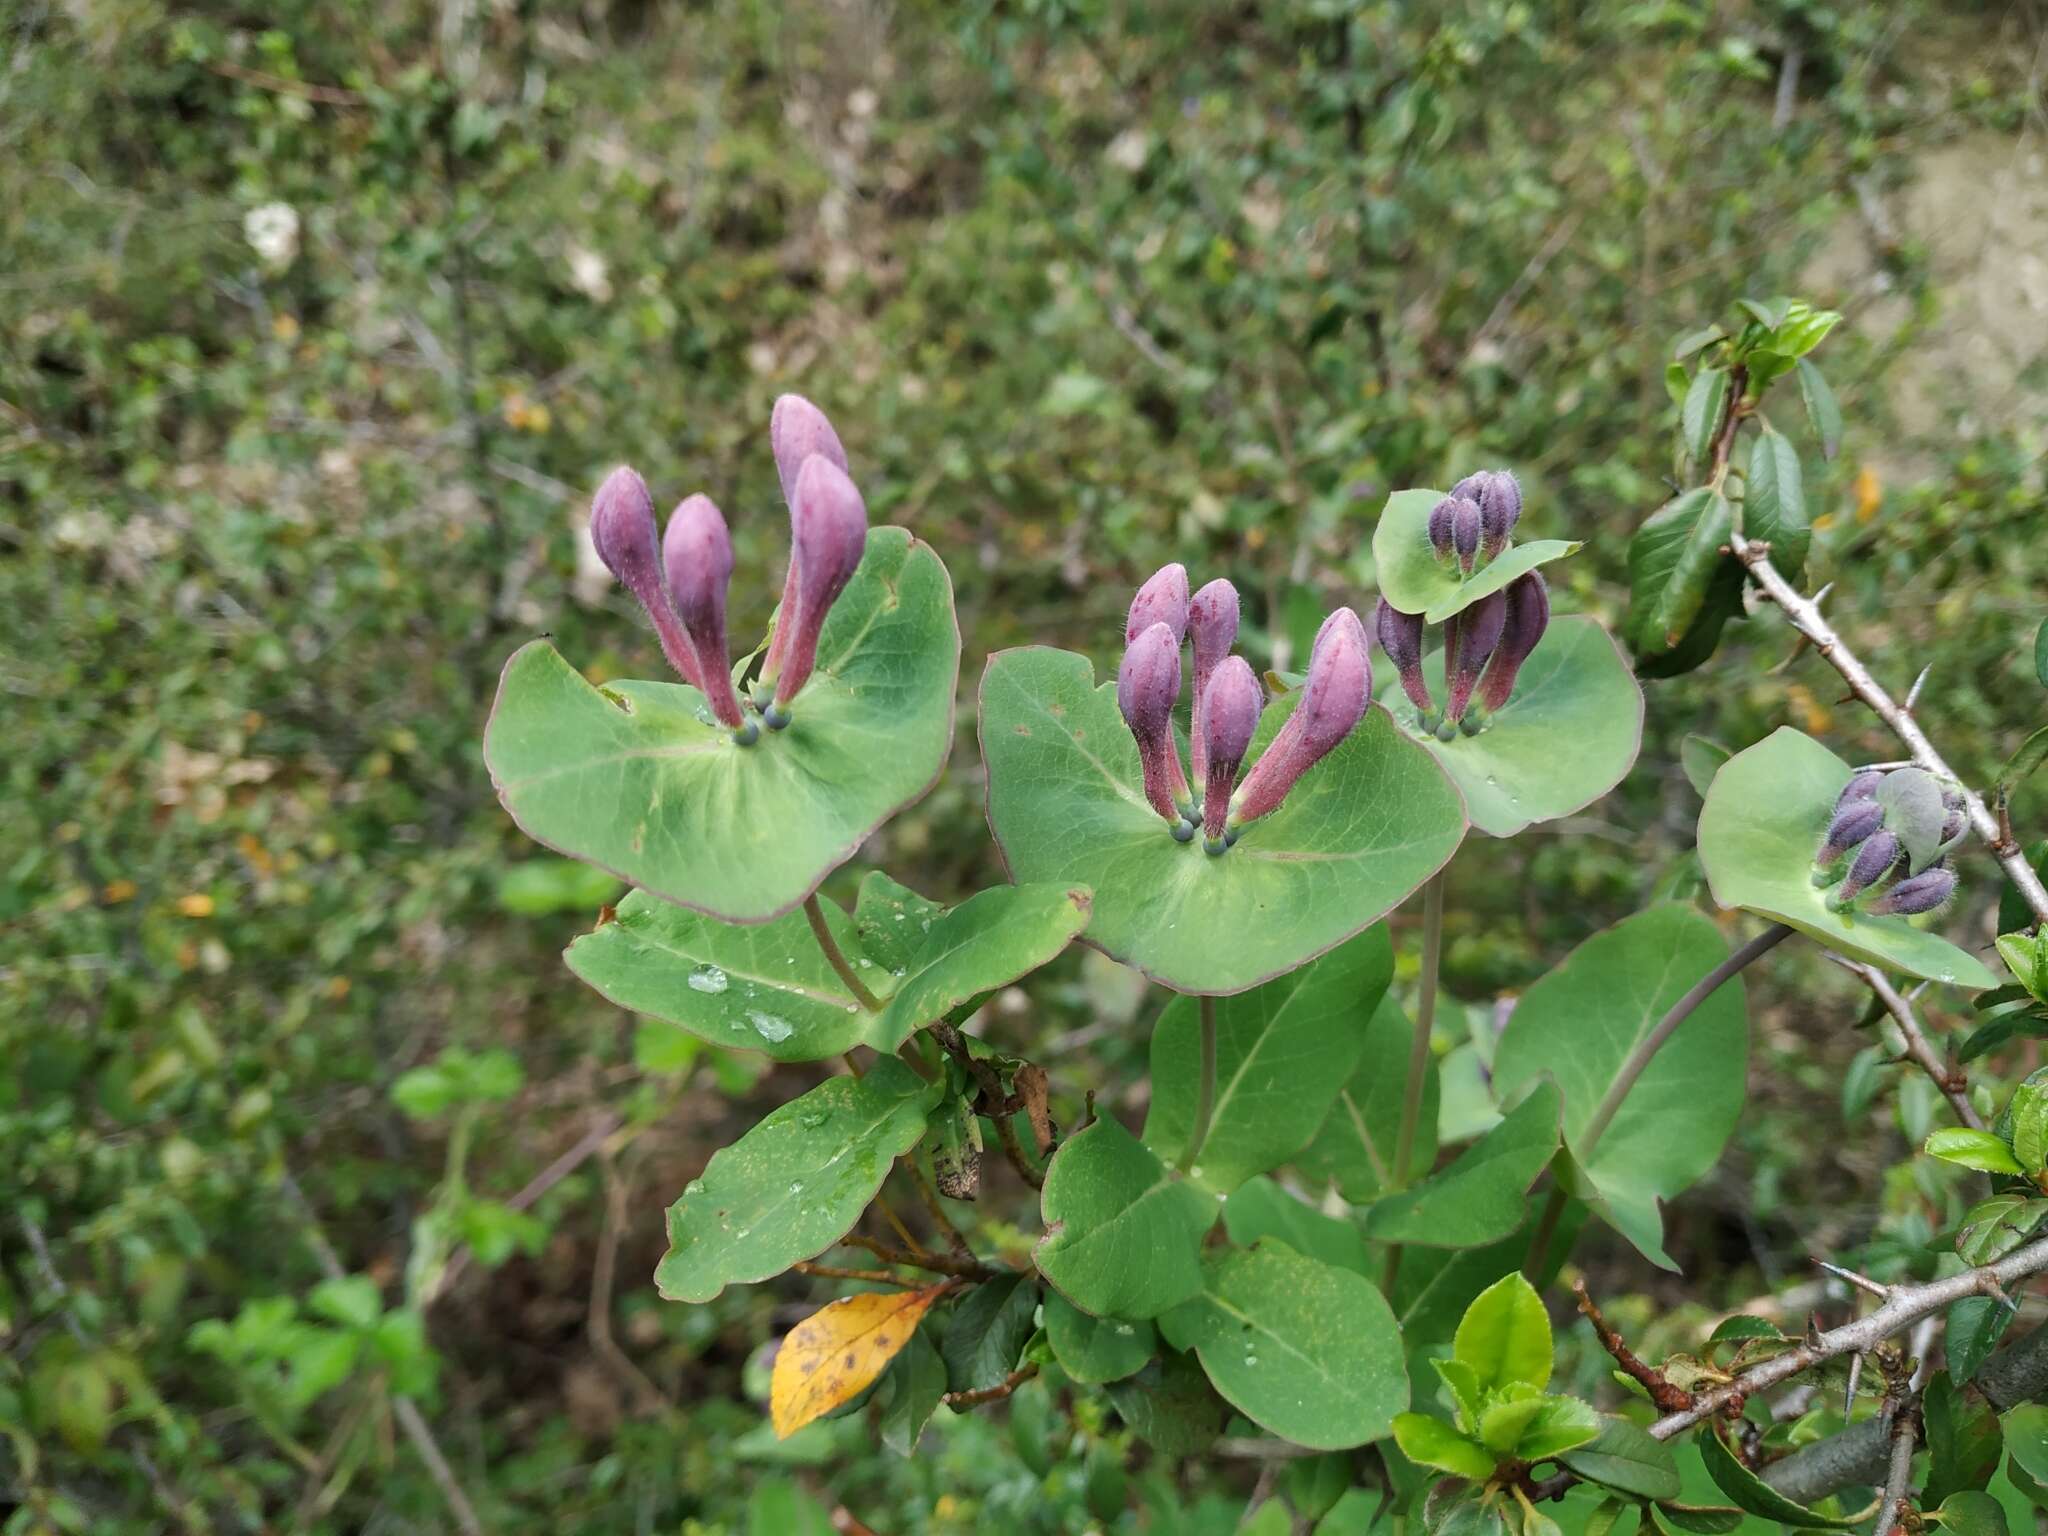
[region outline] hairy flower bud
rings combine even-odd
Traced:
[[[780,615],[760,674],[764,690],[771,689],[782,671],[794,628],[785,619],[796,612],[799,583],[799,553],[794,535],[796,516],[796,489],[803,465],[812,455],[823,458],[851,477],[849,463],[840,440],[822,410],[800,395],[788,394],[779,396],[771,413],[770,438],[782,493],[792,517],[792,551],[781,600]],[[765,703],[765,690],[756,697]]]
[[[1887,830],[1879,830],[1862,843],[1840,885],[1830,899],[1830,905],[1838,909],[1853,901],[1866,890],[1884,880],[1903,860],[1903,850],[1894,834]]]
[[[1478,685],[1478,697],[1483,708],[1491,712],[1502,708],[1510,697],[1521,667],[1533,652],[1546,631],[1550,616],[1547,586],[1541,574],[1532,570],[1503,589],[1507,609],[1500,637]]]
[[[1248,661],[1232,655],[1217,665],[1201,703],[1202,727],[1196,754],[1205,766],[1203,800],[1207,852],[1218,854],[1224,850],[1230,798],[1242,762],[1256,729],[1263,702],[1260,686]]]
[[[1427,521],[1428,538],[1440,564],[1449,564],[1455,556],[1454,539],[1454,527],[1456,507],[1460,498],[1455,488],[1452,494],[1441,499],[1433,506]]]
[[[1853,801],[1873,798],[1885,775],[1882,769],[1867,769],[1855,774],[1839,793],[1836,804],[1837,809]]]
[[[1481,538],[1479,559],[1481,564],[1490,563],[1507,545],[1511,532],[1519,520],[1522,509],[1522,497],[1518,483],[1509,471],[1501,470],[1486,473],[1478,500],[1481,511]]]
[[[792,504],[792,568],[796,574],[794,608],[786,608],[777,621],[778,635],[787,626],[790,636],[774,685],[774,709],[766,715],[770,726],[787,725],[787,706],[812,675],[822,628],[829,610],[858,567],[866,544],[867,514],[860,494],[844,471],[824,456],[813,454],[798,473]]]
[[[1188,631],[1193,646],[1194,688],[1190,738],[1193,780],[1199,784],[1206,778],[1205,699],[1211,678],[1234,644],[1240,619],[1239,595],[1231,582],[1220,577],[1201,588],[1190,601]]]
[[[1501,640],[1507,618],[1506,594],[1494,591],[1453,616],[1446,625],[1447,722],[1461,721],[1482,672]]]
[[[1172,712],[1181,688],[1180,642],[1164,620],[1150,625],[1129,644],[1118,672],[1117,704],[1138,746],[1146,799],[1162,817],[1178,829],[1184,822],[1182,808],[1189,800],[1172,728]]]
[[[1177,647],[1185,637],[1191,617],[1188,578],[1185,566],[1176,562],[1161,568],[1139,588],[1129,609],[1126,630],[1127,644],[1134,640],[1154,623],[1164,622],[1171,631]]]
[[[1435,707],[1422,668],[1422,644],[1425,622],[1422,615],[1402,613],[1382,597],[1375,609],[1375,627],[1380,645],[1397,670],[1404,693],[1417,709],[1426,715]]]
[[[697,684],[717,718],[733,730],[758,730],[745,716],[731,683],[726,630],[727,593],[734,564],[732,544],[721,512],[709,498],[698,493],[685,499],[672,513],[663,540],[662,555],[670,596],[689,640],[699,673]]]
[[[1934,865],[1895,884],[1872,901],[1867,910],[1874,915],[1915,915],[1931,911],[1945,903],[1953,895],[1957,882],[1956,874],[1943,863]]]
[[[1452,542],[1460,571],[1468,576],[1474,571],[1481,539],[1483,519],[1478,503],[1461,499],[1454,504],[1452,522]]]
[[[1833,817],[1815,861],[1823,876],[1831,876],[1842,860],[1848,857],[1883,826],[1883,810],[1874,800],[1860,799],[1844,803]]]
[[[1304,773],[1352,732],[1370,705],[1372,680],[1369,651],[1363,626],[1351,609],[1342,608],[1325,622],[1313,652],[1297,707],[1234,795],[1228,818],[1233,827],[1255,820],[1275,810]]]
[[[629,467],[620,466],[604,480],[593,500],[590,530],[593,545],[604,564],[640,603],[651,619],[668,660],[685,682],[698,686],[701,676],[693,649],[671,607],[663,583],[652,499],[644,480]]]

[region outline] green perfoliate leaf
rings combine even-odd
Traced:
[[[1547,1314],[1534,1288],[1518,1273],[1509,1274],[1493,1284],[1469,1305],[1453,1339],[1453,1357],[1473,1371],[1481,1391],[1493,1391],[1519,1383],[1541,1390],[1548,1383],[1552,1367],[1552,1336]]]
[[[1705,366],[1694,375],[1681,406],[1681,437],[1687,456],[1697,465],[1706,460],[1724,415],[1728,399],[1730,376],[1724,369]]]
[[[1376,1240],[1439,1247],[1476,1247],[1499,1240],[1520,1228],[1526,1216],[1526,1195],[1556,1151],[1559,1133],[1559,1096],[1554,1086],[1544,1081],[1511,1113],[1443,1169],[1407,1191],[1382,1198],[1366,1212],[1365,1233]]]
[[[1408,1405],[1408,1382],[1398,1326],[1384,1298],[1370,1280],[1270,1243],[1248,1250],[1227,1250],[1206,1264],[1202,1294],[1161,1318],[1162,1333],[1178,1347],[1194,1349],[1217,1392],[1265,1429],[1296,1443],[1330,1451],[1364,1443],[1387,1434],[1394,1416]]]
[[[545,641],[527,644],[508,661],[485,737],[484,754],[502,803],[534,840],[610,871],[663,899],[740,922],[766,921],[795,907],[879,825],[931,787],[951,746],[959,648],[950,581],[936,554],[901,528],[872,529],[861,565],[826,619],[816,672],[793,706],[794,724],[742,748],[708,716],[699,691],[680,684],[629,681],[593,688]]]
[[[1737,1459],[1711,1427],[1699,1434],[1698,1443],[1702,1461],[1712,1479],[1733,1504],[1752,1514],[1798,1529],[1830,1531],[1851,1530],[1861,1521],[1857,1518],[1828,1516],[1801,1505],[1777,1492]]]
[[[1048,1341],[1062,1369],[1075,1380],[1086,1384],[1102,1384],[1121,1380],[1139,1371],[1158,1351],[1156,1328],[1151,1321],[1092,1317],[1072,1305],[1056,1291],[1047,1291],[1041,1299]]]
[[[1766,428],[1752,443],[1741,511],[1741,528],[1747,538],[1768,544],[1772,563],[1795,586],[1801,581],[1811,536],[1798,451],[1786,436]]]
[[[1280,1242],[1305,1256],[1362,1274],[1370,1273],[1370,1254],[1364,1235],[1355,1223],[1324,1214],[1297,1199],[1268,1177],[1250,1178],[1227,1198],[1223,1212],[1226,1232],[1236,1246],[1248,1248],[1263,1239]]]
[[[1843,421],[1840,408],[1832,389],[1814,364],[1803,358],[1796,364],[1802,396],[1810,423],[1821,444],[1824,457],[1832,460],[1839,451],[1843,433]]]
[[[709,918],[635,890],[618,905],[616,919],[575,940],[564,954],[570,969],[612,1003],[679,1025],[701,1040],[724,1048],[756,1050],[782,1061],[825,1060],[870,1039],[872,1023],[824,957],[802,913],[792,913],[764,924],[740,925]],[[830,933],[848,954],[859,954],[852,923],[833,902],[820,903]]]
[[[1393,1420],[1392,1429],[1396,1443],[1403,1455],[1420,1465],[1477,1481],[1490,1478],[1499,1459],[1476,1441],[1460,1433],[1444,1422],[1425,1414],[1404,1411]]]
[[[1383,923],[1346,942],[1311,964],[1252,989],[1211,1002],[1216,1022],[1215,1090],[1209,1129],[1190,1179],[1216,1194],[1226,1195],[1246,1179],[1285,1162],[1305,1145],[1357,1064],[1366,1042],[1366,1025],[1392,977],[1392,948]],[[1183,996],[1170,1003],[1155,1026],[1151,1047],[1152,1097],[1142,1139],[1164,1162],[1178,1162],[1193,1125],[1201,1063],[1199,1001]]]
[[[1854,911],[1830,912],[1825,891],[1812,885],[1813,858],[1825,834],[1838,795],[1851,776],[1850,766],[1815,740],[1784,726],[1766,739],[1736,755],[1718,772],[1699,821],[1698,852],[1716,902],[1725,907],[1742,907],[1802,931],[1840,954],[1919,977],[1980,990],[1996,986],[1996,978],[1972,955],[1900,917],[1876,917]]]
[[[991,826],[1013,879],[1089,885],[1095,901],[1086,941],[1181,992],[1235,993],[1289,971],[1378,921],[1446,861],[1464,834],[1465,820],[1459,793],[1428,753],[1398,730],[1383,710],[1370,710],[1357,729],[1303,777],[1277,812],[1246,827],[1239,842],[1221,857],[1205,854],[1200,839],[1179,843],[1144,800],[1136,746],[1115,705],[1113,682],[1097,687],[1087,658],[1038,646],[993,656],[983,679],[980,724]],[[1299,701],[1294,693],[1266,708],[1248,762],[1255,761]]]
[[[1513,544],[1484,567],[1464,577],[1455,566],[1440,566],[1428,537],[1428,515],[1445,493],[1428,489],[1410,489],[1391,494],[1375,528],[1372,548],[1381,595],[1401,613],[1422,613],[1428,623],[1438,623],[1546,563],[1574,554],[1582,547],[1581,542],[1549,539]]]
[[[1935,1131],[1926,1140],[1922,1151],[1933,1157],[1979,1171],[2018,1175],[2024,1171],[2005,1141],[1994,1133],[1965,1127],[1952,1127]]]
[[[1595,1439],[1558,1457],[1567,1468],[1583,1477],[1617,1491],[1642,1498],[1674,1500],[1682,1490],[1682,1479],[1670,1447],[1627,1420],[1607,1417]]]
[[[737,1142],[716,1154],[668,1212],[669,1250],[656,1269],[656,1287],[667,1300],[708,1301],[729,1284],[763,1280],[823,1251],[848,1232],[879,1189],[895,1158],[915,1145],[942,1090],[894,1058],[882,1058],[862,1078],[836,1077],[772,1112]]]
[[[1378,1198],[1391,1185],[1413,1029],[1410,1019],[1396,1000],[1383,994],[1367,1025],[1364,1049],[1355,1068],[1311,1143],[1294,1160],[1306,1176],[1334,1181],[1346,1200],[1362,1204]],[[1436,1157],[1439,1084],[1433,1056],[1426,1065],[1411,1164],[1419,1169],[1433,1166]]]
[[[1012,982],[1054,959],[1088,923],[1093,902],[1086,888],[1043,884],[1025,884],[982,891],[935,920],[872,1028],[870,1043],[883,1053],[894,1052],[914,1031],[942,1018],[955,1007]]]
[[[1630,603],[1623,627],[1626,638],[1639,657],[1659,654],[1677,647],[1701,612],[1727,557],[1722,554],[1733,525],[1730,504],[1712,488],[1703,487],[1688,491],[1651,515],[1637,530],[1629,545]]]
[[[1581,615],[1555,619],[1519,674],[1507,704],[1487,717],[1476,735],[1457,734],[1447,743],[1421,728],[1419,714],[1396,678],[1383,687],[1381,701],[1393,718],[1439,760],[1462,790],[1473,827],[1498,837],[1509,837],[1531,824],[1570,814],[1604,795],[1626,774],[1640,747],[1643,695],[1615,641],[1597,621]],[[1425,676],[1439,707],[1446,696],[1443,651],[1437,650],[1424,659]]]
[[[1041,1274],[1074,1305],[1093,1315],[1135,1320],[1152,1318],[1200,1292],[1203,1282],[1199,1243],[1217,1215],[1217,1201],[1179,1176],[1112,1118],[1104,1116],[1062,1143],[1051,1162],[1041,1197],[1045,1233],[1034,1254]]]
[[[1688,905],[1668,904],[1644,910],[1586,941],[1524,994],[1496,1048],[1493,1069],[1496,1092],[1510,1094],[1520,1085],[1547,1075],[1563,1090],[1564,1141],[1604,1202],[1609,1218],[1636,1216],[1659,1255],[1655,1201],[1682,1192],[1712,1167],[1739,1117],[1745,1099],[1747,1030],[1742,982],[1732,977],[1704,999],[1646,1063],[1589,1152],[1586,1139],[1600,1107],[1637,1050],[1690,988],[1727,957],[1727,948],[1713,922]]]

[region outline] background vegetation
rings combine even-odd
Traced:
[[[2043,486],[2038,272],[2041,14],[2029,5],[1215,3],[520,0],[289,0],[276,4],[8,0],[0,24],[0,696],[0,1525],[12,1532],[452,1529],[442,1481],[458,1482],[491,1531],[795,1531],[839,1503],[882,1531],[1132,1529],[1235,1528],[1257,1467],[1175,1467],[1109,1423],[1071,1430],[1028,1392],[1005,1414],[950,1419],[909,1463],[824,1427],[779,1448],[761,1423],[758,1347],[831,1290],[794,1277],[690,1308],[654,1300],[661,1209],[716,1145],[798,1087],[636,1023],[566,977],[557,953],[614,891],[527,845],[494,803],[477,748],[497,669],[516,642],[545,631],[613,676],[661,676],[654,641],[581,544],[587,493],[622,458],[670,498],[707,488],[735,522],[747,624],[771,603],[785,533],[764,431],[773,395],[799,388],[833,414],[873,512],[931,540],[958,583],[969,689],[988,650],[1035,638],[1113,655],[1130,584],[1172,557],[1252,593],[1253,655],[1284,664],[1328,605],[1371,592],[1370,527],[1385,491],[1505,463],[1530,490],[1529,530],[1591,539],[1558,604],[1618,620],[1626,535],[1668,492],[1668,342],[1739,295],[1797,290],[1848,314],[1828,364],[1851,421],[1843,457],[1806,465],[1831,613],[1898,688],[1932,663],[1920,710],[1959,768],[1984,781],[2029,719],[2018,636],[2038,619]],[[1930,1116],[1932,1085],[1858,1069],[1860,998],[1813,963],[1797,995],[1757,990],[1752,1113],[1719,1173],[1674,1213],[1683,1292],[1596,1234],[1576,1254],[1635,1326],[1801,1285],[1812,1235],[1871,1269],[1954,1214],[1940,1176],[1903,1160]],[[1761,615],[1704,672],[1652,686],[1647,750],[1625,786],[1581,817],[1462,860],[1451,896],[1450,984],[1471,999],[1526,982],[1661,881],[1681,882],[1696,804],[1676,761],[1687,730],[1741,747],[1786,720],[1874,758],[1889,745]],[[1077,952],[983,1020],[1066,1083],[1141,1084],[1152,998],[1114,966]],[[889,832],[891,869],[941,897],[993,877],[968,699],[952,774]]]

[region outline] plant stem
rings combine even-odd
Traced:
[[[1444,909],[1444,872],[1440,869],[1424,886],[1423,945],[1420,993],[1408,1067],[1394,1162],[1392,1191],[1404,1190],[1409,1179],[1431,1049],[1441,956]]]
[[[1539,1278],[1548,1261],[1550,1248],[1557,1228],[1568,1203],[1568,1197],[1562,1184],[1555,1182],[1555,1174],[1553,1170],[1553,1184],[1533,1235],[1523,1274],[1533,1284],[1539,1283]]]
[[[1217,1034],[1215,997],[1208,995],[1198,997],[1200,1032],[1200,1062],[1195,1111],[1186,1147],[1177,1166],[1185,1174],[1194,1168],[1209,1134],[1214,1102],[1217,1071]]]
[[[1788,925],[1774,924],[1724,960],[1683,995],[1630,1054],[1571,1151],[1582,1167],[1589,1166],[1597,1144],[1649,1062],[1683,1023],[1721,985],[1794,932]]]
[[[1425,884],[1420,988],[1389,1194],[1406,1188],[1410,1177],[1431,1050],[1441,962],[1445,871],[1441,868]],[[1381,1290],[1391,1299],[1398,1278],[1403,1249],[1397,1242],[1387,1249]]]
[[[861,981],[857,973],[835,941],[827,924],[815,890],[803,903],[803,909],[817,943],[835,972],[864,1010],[871,1013],[880,1011],[882,1004]]]

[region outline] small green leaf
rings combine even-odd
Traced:
[[[2002,1417],[2004,1444],[2013,1461],[2038,1483],[2048,1484],[2048,1405],[2037,1403],[2023,1403],[2007,1411]]]
[[[947,1371],[942,1357],[921,1328],[889,1364],[876,1398],[884,1405],[879,1409],[878,1428],[882,1443],[895,1454],[907,1457],[913,1454],[923,1431],[947,1388]]]
[[[1726,1318],[1710,1334],[1709,1344],[1729,1341],[1758,1340],[1778,1341],[1785,1338],[1783,1332],[1773,1323],[1761,1317],[1745,1314],[1739,1314]]]
[[[1477,1433],[1482,1413],[1482,1394],[1475,1374],[1469,1365],[1447,1357],[1432,1356],[1429,1361],[1444,1384],[1452,1393],[1458,1425],[1466,1433]]]
[[[1611,1536],[1623,1513],[1632,1507],[1620,1499],[1611,1496],[1602,1500],[1587,1517],[1584,1529],[1584,1536]]]
[[[1221,1433],[1229,1408],[1216,1394],[1193,1356],[1171,1351],[1133,1375],[1108,1386],[1107,1391],[1120,1417],[1149,1445],[1166,1456],[1195,1455],[1207,1450]]]
[[[2044,688],[2048,688],[2048,619],[2044,619],[2037,629],[2034,644],[2034,663],[2037,680]]]
[[[1490,1394],[1476,1416],[1477,1433],[1482,1444],[1498,1457],[1504,1458],[1515,1451],[1524,1431],[1542,1409],[1546,1400],[1540,1393],[1526,1392],[1520,1395]]]
[[[1963,1127],[1949,1127],[1933,1132],[1926,1141],[1922,1151],[1939,1159],[1980,1171],[2019,1175],[2024,1171],[2005,1142],[1994,1133]]]
[[[1783,325],[1794,301],[1787,296],[1779,296],[1767,301],[1757,301],[1745,298],[1737,301],[1737,306],[1752,318],[1764,331],[1774,333]]]
[[[1932,1517],[1948,1536],[2009,1536],[2006,1512],[1999,1500],[1987,1492],[1967,1490],[1953,1493],[1943,1499]],[[1932,1503],[1934,1495],[1931,1491],[1924,1497]]]
[[[1480,1481],[1491,1477],[1498,1459],[1482,1446],[1441,1421],[1425,1414],[1404,1411],[1393,1420],[1393,1433],[1397,1446],[1411,1461],[1444,1472]]]
[[[1741,529],[1748,538],[1769,544],[1772,564],[1796,586],[1803,572],[1811,538],[1800,463],[1796,448],[1786,436],[1767,428],[1752,443],[1741,511]]]
[[[1366,1212],[1365,1233],[1374,1240],[1440,1247],[1477,1247],[1502,1239],[1521,1226],[1526,1216],[1526,1193],[1547,1166],[1558,1145],[1559,1104],[1557,1090],[1550,1082],[1541,1082],[1516,1109],[1445,1168],[1408,1191],[1383,1197]]]
[[[2008,792],[2026,779],[2048,759],[2048,725],[2033,732],[2014,752],[2000,771],[1997,782],[1999,790]]]
[[[1676,1499],[1682,1490],[1681,1477],[1671,1448],[1628,1420],[1606,1417],[1596,1439],[1576,1449],[1562,1453],[1558,1459],[1572,1471],[1589,1480],[1633,1497],[1653,1499]]]
[[[1724,339],[1727,334],[1726,328],[1717,324],[1698,328],[1681,336],[1674,344],[1671,355],[1675,362],[1683,362],[1715,342]]]
[[[590,912],[617,899],[623,887],[617,878],[592,866],[568,859],[538,856],[513,864],[499,875],[496,896],[502,909],[522,916],[546,915],[563,911]]]
[[[2023,1243],[2038,1226],[2043,1215],[2048,1213],[2048,1201],[2017,1194],[1999,1194],[1979,1203],[1964,1215],[1956,1236],[1956,1251],[1965,1263],[1974,1267],[1992,1263]]]
[[[2048,930],[2040,934],[2021,932],[2006,933],[1998,936],[1996,946],[2002,960],[2027,994],[2037,1000],[2048,1001]]]
[[[2024,1173],[2031,1177],[2040,1175],[2048,1164],[2048,1087],[2026,1082],[2015,1093],[2011,1107],[2011,1127],[2013,1152]]]
[[[1689,782],[1696,793],[1704,798],[1719,767],[1733,755],[1730,749],[1702,735],[1689,733],[1682,738],[1680,745],[1680,762]]]
[[[941,1347],[949,1391],[972,1391],[998,1386],[1017,1365],[1019,1356],[1032,1335],[1039,1298],[1038,1287],[1019,1276],[1004,1276],[976,1285],[950,1313]]]
[[[1701,1458],[1710,1476],[1730,1501],[1749,1513],[1800,1529],[1839,1531],[1854,1529],[1861,1519],[1827,1516],[1797,1503],[1776,1491],[1736,1458],[1711,1426],[1697,1437]]]
[[[1056,1291],[1047,1291],[1042,1301],[1047,1339],[1060,1366],[1072,1379],[1089,1385],[1119,1381],[1137,1372],[1158,1352],[1156,1328],[1151,1321],[1092,1317],[1080,1311]]]
[[[1843,319],[1841,313],[1830,310],[1819,310],[1800,300],[1791,300],[1783,318],[1773,329],[1772,350],[1792,358],[1802,357],[1813,350]]]
[[[2013,1313],[1994,1297],[1967,1297],[1953,1304],[1948,1310],[1945,1327],[1945,1353],[1950,1375],[1959,1385],[1971,1381],[1998,1343],[2012,1320]]]
[[[1036,1247],[1036,1265],[1047,1280],[1079,1308],[1094,1315],[1136,1320],[1152,1318],[1202,1291],[1200,1240],[1216,1217],[1217,1201],[1173,1172],[1111,1116],[1103,1116],[1061,1144],[1049,1167],[1041,1198],[1045,1235]]]
[[[898,1059],[884,1057],[861,1078],[835,1077],[772,1112],[737,1142],[717,1153],[668,1212],[669,1249],[656,1270],[657,1289],[667,1300],[708,1301],[729,1284],[763,1280],[823,1251],[848,1232],[877,1192],[896,1158],[921,1139],[929,1112],[941,1096],[942,1084],[928,1083]]]
[[[1730,375],[1719,367],[1703,367],[1693,378],[1681,407],[1681,437],[1688,457],[1696,464],[1704,462],[1709,454],[1727,407]]]
[[[1518,1459],[1534,1462],[1552,1459],[1594,1441],[1603,1431],[1603,1418],[1588,1404],[1572,1396],[1555,1395],[1540,1399],[1539,1410],[1527,1424],[1513,1449]]]
[[[1673,406],[1681,405],[1690,386],[1691,375],[1684,363],[1676,361],[1667,364],[1664,377],[1667,391]]]
[[[2001,1425],[1994,1409],[1978,1394],[1957,1386],[1946,1371],[1933,1375],[1923,1393],[1923,1416],[1930,1466],[1922,1501],[1936,1505],[1954,1494],[1986,1487],[1998,1467],[2002,1449]]]
[[[1839,405],[1831,388],[1815,365],[1802,357],[1796,365],[1808,418],[1821,442],[1824,458],[1833,459],[1839,451],[1843,433],[1843,422]]]
[[[1623,626],[1625,637],[1639,656],[1661,653],[1677,647],[1703,609],[1726,558],[1721,553],[1733,526],[1730,504],[1711,488],[1701,487],[1683,493],[1647,518],[1631,539],[1628,553],[1630,588],[1629,608]]]
[[[1518,1273],[1511,1273],[1493,1284],[1471,1303],[1459,1324],[1453,1342],[1453,1357],[1471,1368],[1482,1391],[1496,1390],[1516,1382],[1540,1389],[1548,1383],[1552,1368],[1552,1336],[1547,1314],[1534,1288]]]
[[[1673,1501],[1660,1501],[1654,1506],[1659,1522],[1671,1530],[1691,1533],[1695,1536],[1722,1536],[1737,1529],[1744,1520],[1743,1510],[1730,1506],[1707,1506],[1686,1504]]]

